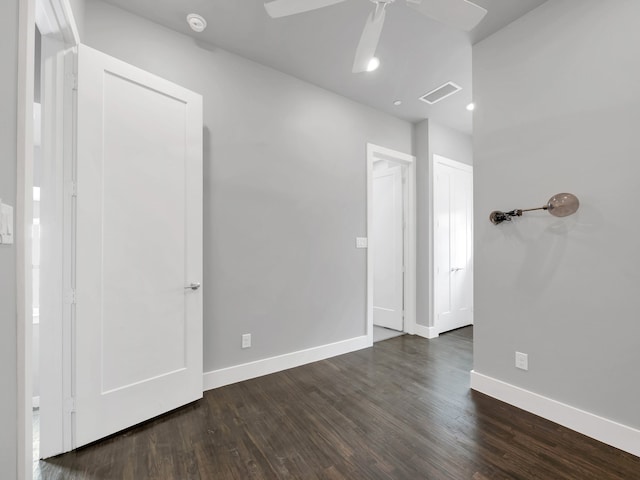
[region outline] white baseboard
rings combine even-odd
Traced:
[[[439,337],[439,333],[435,327],[429,327],[419,324],[415,324],[415,334],[424,338],[431,339]]]
[[[203,386],[205,391],[246,380],[281,371],[328,358],[373,346],[371,341],[366,335],[334,343],[290,353],[204,373],[203,380]]]
[[[36,396],[32,397],[32,408],[35,409],[39,408],[40,404],[40,398],[39,396]]]
[[[485,394],[566,427],[619,449],[640,457],[640,430],[635,429],[557,401],[523,389],[488,376],[472,371],[471,376],[471,388]]]

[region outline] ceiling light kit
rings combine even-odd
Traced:
[[[579,207],[579,201],[577,197],[570,193],[558,193],[549,199],[546,205],[537,208],[525,209],[515,209],[507,212],[497,211],[491,212],[489,219],[495,226],[506,221],[511,221],[514,216],[521,216],[525,212],[540,210],[546,210],[552,215],[558,217],[563,217],[568,216],[576,212]]]
[[[428,17],[451,27],[465,31],[470,31],[486,16],[487,10],[467,0],[405,0],[407,5]],[[369,71],[370,60],[374,59],[385,19],[387,6],[396,0],[370,0],[376,6],[367,19],[356,52],[352,70],[353,74]],[[346,1],[347,0],[275,0],[265,3],[265,9],[272,18],[278,18],[306,12],[326,7]]]
[[[207,23],[205,19],[201,16],[194,13],[190,13],[186,18],[189,25],[192,30],[198,33],[202,32],[207,28]]]

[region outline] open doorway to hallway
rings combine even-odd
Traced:
[[[374,263],[373,308],[374,342],[389,339],[404,333],[404,274],[405,270],[404,257],[405,229],[406,221],[404,217],[407,206],[406,180],[407,166],[391,160],[379,160],[374,163],[373,186],[373,255]]]
[[[374,145],[368,145],[368,228],[369,246],[368,259],[369,317],[373,343],[407,333],[414,333],[415,315],[415,157]]]

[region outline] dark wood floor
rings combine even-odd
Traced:
[[[163,479],[247,480],[252,479],[386,479],[399,480],[440,479],[463,480],[526,479],[572,480],[640,479],[640,459],[468,389],[472,357],[472,328],[465,328],[431,340],[405,336],[377,343],[375,347],[205,393],[203,400],[107,440],[54,459],[39,462],[35,479]]]

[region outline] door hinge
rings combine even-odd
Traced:
[[[78,79],[77,75],[73,74],[69,75],[69,80],[71,87],[72,91],[77,91],[78,89]]]
[[[67,414],[76,412],[76,404],[75,397],[69,397],[64,399],[64,410]]]
[[[67,303],[70,304],[76,304],[76,293],[75,289],[74,289],[67,291],[66,300]]]
[[[71,182],[69,186],[69,191],[71,196],[73,197],[77,197],[77,186],[76,182]]]

